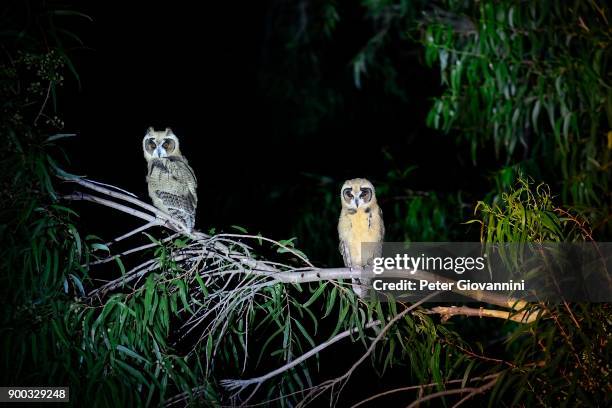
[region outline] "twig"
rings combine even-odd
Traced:
[[[462,388],[450,390],[441,391],[424,396],[417,399],[407,406],[407,408],[413,408],[417,407],[422,403],[433,399],[456,394],[463,394],[468,393],[470,394],[455,404],[453,408],[457,407],[468,399],[487,390],[491,388],[495,385],[497,381],[497,376],[493,380],[487,383],[480,387],[475,388],[471,387]]]
[[[38,113],[34,120],[33,124],[36,126],[38,121],[38,120],[43,113],[44,110],[48,102],[52,85],[52,81],[49,81],[45,97]]]
[[[427,384],[417,385],[397,388],[382,392],[369,397],[351,406],[351,408],[356,408],[369,402],[382,397],[396,393],[401,392],[419,390],[426,388],[430,388],[439,385],[438,383],[431,383]],[[469,382],[479,381],[483,381],[498,377],[502,373],[498,373],[480,377],[475,377],[470,379]],[[459,383],[461,383],[465,380],[461,379],[457,379],[453,380],[450,380],[443,383],[445,385]]]
[[[125,191],[114,186],[96,182],[81,178],[62,178],[68,182],[72,182],[105,195],[125,201],[143,208],[154,214],[158,218],[170,223],[175,231],[179,231],[194,236],[188,231],[187,227],[167,214],[155,207],[136,198],[136,196],[128,192],[123,193],[118,191]],[[204,233],[199,233],[197,234],[203,237],[207,237]],[[101,186],[105,185],[113,188],[114,190]]]
[[[146,224],[145,224],[118,237],[107,243],[106,242],[106,246],[109,246],[120,241],[150,228],[154,226],[159,225],[157,222],[150,222]]]
[[[63,199],[75,201],[81,200],[86,201],[94,202],[123,212],[142,219],[151,223],[155,223],[160,226],[166,225],[159,220],[158,220],[153,216],[124,205],[103,198],[80,192],[75,192],[69,195],[63,196]]]
[[[313,400],[328,389],[333,387],[340,382],[344,382],[337,394],[340,394],[346,382],[352,374],[374,350],[378,342],[385,336],[388,331],[397,321],[401,319],[407,314],[422,304],[428,301],[440,293],[442,291],[438,291],[430,294],[412,305],[396,315],[382,328],[380,332],[372,342],[365,353],[353,365],[346,373],[341,376],[323,383],[310,392],[297,406],[302,406]]]
[[[91,291],[88,295],[89,298],[96,296],[99,293],[103,293],[112,290],[116,289],[118,287],[130,282],[131,281],[151,270],[157,265],[155,265],[156,259],[151,259],[140,264],[129,271],[124,275],[117,279],[107,283],[100,287]]]
[[[510,320],[521,323],[531,323],[536,321],[539,313],[527,311],[517,314],[513,312],[480,308],[472,308],[464,306],[455,306],[445,307],[440,306],[429,309],[426,313],[441,315],[442,321],[443,323],[452,317],[458,315],[484,317],[498,318],[506,320]]]
[[[256,235],[238,234],[219,234],[219,236],[224,237],[242,238],[246,238],[260,240],[269,242],[274,244],[297,256],[300,259],[309,266],[314,268],[314,265],[306,258],[296,250],[285,245],[275,240],[261,236]]]
[[[155,214],[161,218],[170,218],[169,216],[155,207],[136,198],[130,193],[126,194],[103,187],[96,182],[94,182],[81,178],[68,178],[70,179],[63,179],[68,182],[72,182],[92,190],[109,196],[115,198],[132,203],[133,204],[141,207]],[[109,185],[109,186],[120,190],[122,189]]]
[[[123,252],[114,255],[110,255],[105,258],[90,262],[88,264],[90,266],[106,263],[130,254],[151,248],[157,246],[158,244],[153,242],[153,243],[146,244],[138,247],[132,248]],[[175,238],[180,234],[176,233],[164,239],[160,242],[165,243]],[[80,266],[86,267],[87,263]]]
[[[250,385],[255,384],[260,384],[280,374],[289,370],[333,344],[359,331],[358,327],[353,329],[345,330],[332,338],[322,343],[290,362],[262,376],[244,380],[228,379],[220,381],[220,384],[229,390],[238,390],[238,394],[240,392]],[[368,329],[382,324],[378,319],[370,322],[364,326],[364,329]]]

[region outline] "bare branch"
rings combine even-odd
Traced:
[[[101,186],[108,187],[110,188],[138,199],[138,197],[134,194],[128,191],[112,185],[96,181],[83,178],[81,179],[85,181],[87,181],[86,182]]]
[[[351,406],[351,408],[356,408],[374,400],[382,397],[400,392],[422,390],[425,388],[429,388],[434,387],[440,385],[437,383],[430,383],[428,384],[416,385],[404,387],[396,388],[376,394],[365,399]],[[475,377],[470,379],[469,382],[482,381],[493,379],[499,377],[501,374],[501,372],[481,377]],[[443,383],[445,385],[461,383],[465,380],[461,379],[456,379],[454,380],[450,380]]]
[[[436,398],[440,398],[445,396],[457,394],[461,394],[470,393],[456,404],[455,404],[453,408],[457,407],[464,402],[476,395],[484,392],[491,388],[496,384],[497,380],[497,376],[489,382],[480,387],[475,388],[471,387],[440,391],[435,393],[430,394],[426,396],[421,397],[411,403],[407,408],[416,408],[422,403]]]
[[[516,313],[505,311],[480,308],[472,308],[464,306],[455,306],[445,307],[439,306],[426,311],[428,313],[441,315],[443,323],[454,316],[458,315],[482,317],[501,318],[499,319],[510,320],[520,323],[531,323],[537,320],[539,314],[539,310],[535,311],[528,311]]]
[[[377,344],[387,333],[390,328],[407,314],[422,304],[423,304],[442,292],[439,291],[429,294],[429,295],[408,307],[404,310],[396,315],[384,326],[380,332],[372,342],[366,352],[353,365],[346,373],[341,376],[331,380],[329,380],[314,388],[297,406],[303,406],[316,398],[327,390],[336,386],[336,384],[341,383],[338,395],[340,394],[344,386],[352,374],[374,350]]]
[[[118,237],[107,243],[105,244],[108,246],[125,239],[138,233],[146,230],[154,226],[159,225],[157,222],[150,222],[148,223],[143,225]]]
[[[39,118],[42,116],[46,106],[49,100],[50,94],[53,82],[49,81],[46,92],[45,97],[38,113],[33,122],[34,126],[36,126]]]
[[[261,236],[257,235],[237,234],[219,234],[220,237],[241,238],[246,238],[260,240],[272,243],[295,255],[296,256],[309,266],[314,268],[314,265],[306,258],[300,253],[294,249],[287,246],[277,241]]]
[[[130,203],[141,207],[156,215],[156,218],[164,220],[172,226],[172,229],[185,233],[189,233],[188,229],[181,223],[157,208],[136,198],[136,196],[129,192],[123,193],[119,191],[125,191],[117,187],[108,185],[110,187],[114,188],[115,190],[109,188],[103,187],[104,183],[99,183],[81,178],[64,178],[65,181],[74,183],[95,191]],[[85,193],[76,193],[80,195]]]
[[[247,387],[253,384],[260,384],[268,380],[293,368],[309,358],[317,354],[326,348],[339,341],[359,331],[358,327],[353,329],[345,330],[332,338],[320,344],[289,363],[270,372],[262,376],[244,380],[232,380],[228,379],[220,381],[221,385],[230,390],[238,390],[238,394]],[[382,324],[379,320],[368,322],[364,327],[365,330]]]
[[[63,196],[63,199],[75,201],[79,201],[80,200],[94,202],[120,211],[152,223],[156,223],[161,226],[164,225],[161,221],[159,221],[153,216],[137,210],[133,208],[103,198],[80,192],[75,192],[69,195]]]
[[[115,280],[111,281],[100,287],[90,292],[88,296],[90,298],[122,286],[156,268],[156,259],[152,259],[142,263],[129,271],[123,276]]]
[[[105,263],[110,262],[123,256],[127,255],[144,250],[157,246],[158,244],[153,242],[153,243],[146,244],[141,246],[130,249],[114,255],[110,255],[105,258],[94,261],[88,263],[89,266],[91,266]],[[175,238],[180,234],[177,233],[172,235],[161,240],[160,242],[164,243],[169,241]],[[81,266],[85,267],[88,265],[84,264]]]
[[[170,218],[168,215],[159,210],[155,207],[138,199],[131,193],[124,194],[118,191],[107,188],[101,186],[102,183],[94,182],[81,178],[68,178],[70,179],[63,179],[68,182],[72,182],[92,190],[130,203],[141,207],[155,214],[160,216],[160,218]],[[119,190],[123,190],[111,185],[108,186]]]

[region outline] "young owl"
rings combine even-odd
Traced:
[[[144,155],[148,165],[147,181],[149,194],[155,207],[163,211],[186,226],[189,231],[193,229],[195,222],[195,215],[197,203],[197,197],[196,193],[197,181],[193,171],[186,159],[181,153],[179,147],[179,140],[169,127],[164,131],[156,131],[151,127],[147,132],[143,140]]]
[[[372,262],[373,258],[381,256],[382,249],[381,244],[385,233],[382,211],[377,203],[374,187],[367,179],[357,178],[345,182],[341,190],[341,198],[342,208],[338,225],[338,231],[340,243],[339,248],[346,267],[364,267]],[[353,291],[360,297],[364,296],[370,283],[369,279],[353,279]],[[367,245],[362,249],[362,243],[374,243],[377,245]]]

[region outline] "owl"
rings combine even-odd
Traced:
[[[148,184],[148,191],[154,206],[185,225],[191,233],[195,223],[195,215],[197,203],[197,197],[196,192],[197,182],[194,172],[180,151],[178,137],[168,128],[163,131],[156,131],[150,126],[143,140],[144,155],[148,165],[148,171],[146,179]]]
[[[338,223],[339,247],[346,267],[364,267],[372,262],[374,257],[381,256],[384,235],[385,229],[381,210],[377,203],[374,186],[367,179],[357,178],[345,181],[341,190],[341,198],[342,208]],[[360,297],[364,297],[370,283],[370,279],[352,279],[353,291]],[[375,244],[362,247],[362,243],[373,243]]]

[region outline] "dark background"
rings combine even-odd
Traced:
[[[333,43],[322,43],[317,50],[322,61],[317,80],[342,96],[336,110],[324,115],[315,128],[304,133],[299,129],[303,106],[270,91],[279,84],[294,83],[298,88],[309,71],[285,73],[281,67],[289,51],[274,22],[284,11],[276,7],[277,2],[211,2],[201,10],[178,3],[136,5],[132,2],[102,2],[79,4],[94,21],[74,23],[87,48],[76,50],[74,64],[80,76],[80,89],[68,80],[66,91],[74,96],[62,100],[69,106],[61,106],[67,131],[79,134],[66,145],[71,160],[70,171],[127,189],[148,200],[145,181],[146,166],[141,145],[147,126],[171,127],[180,138],[182,151],[194,169],[199,180],[197,228],[224,230],[235,224],[277,239],[288,237],[305,201],[316,202],[322,175],[330,181],[325,187],[337,191],[346,178],[366,177],[375,182],[395,167],[417,166],[409,185],[412,189],[451,191],[478,185],[482,171],[470,166],[467,151],[458,151],[452,137],[440,135],[424,126],[431,98],[441,90],[437,69],[424,66],[419,45],[398,47],[394,57],[408,90],[404,98],[386,93],[381,83],[365,81],[360,90],[353,84],[351,60],[372,34],[372,28],[365,24],[356,7],[346,9],[335,32]],[[383,150],[392,155],[392,161],[384,157]]]

